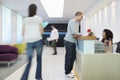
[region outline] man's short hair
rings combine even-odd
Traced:
[[[53,25],[50,26],[56,27],[57,26],[53,24]]]
[[[76,12],[75,16],[79,16],[84,14],[81,12]]]

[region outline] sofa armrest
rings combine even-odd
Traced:
[[[14,53],[18,54],[18,49],[16,47],[12,46],[11,45],[12,49],[11,52]]]

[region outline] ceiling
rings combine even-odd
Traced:
[[[24,16],[27,16],[28,12],[28,7],[31,3],[35,3],[37,5],[38,9],[37,14],[42,17],[44,21],[48,21],[50,23],[64,23],[68,22],[69,19],[73,17],[74,17],[75,12],[80,11],[81,11],[85,14],[90,12],[90,10],[93,12],[95,11],[90,9],[92,8],[93,8],[96,3],[98,3],[98,1],[106,1],[106,4],[114,0],[65,0],[64,5],[63,17],[61,18],[49,18],[47,15],[46,10],[45,12],[44,8],[41,3],[40,0],[0,0],[0,3],[13,10]],[[105,3],[100,4],[102,5]]]

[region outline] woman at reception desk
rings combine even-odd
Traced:
[[[112,30],[106,29],[104,29],[102,35],[103,37],[102,42],[107,46],[112,46],[113,34],[111,31]]]
[[[96,38],[93,36],[82,36],[79,38],[79,42],[77,50],[76,58],[75,67],[75,71],[78,76],[79,79],[77,80],[81,79],[79,80],[120,80],[120,54],[116,54],[110,53],[109,54],[104,52],[103,53],[95,52],[96,44]],[[103,43],[99,41],[99,43],[103,44]]]
[[[102,34],[103,38],[102,38],[101,42],[103,42],[105,46],[105,49],[106,53],[112,52],[112,45],[113,39],[113,35],[112,31],[108,29],[104,29]]]

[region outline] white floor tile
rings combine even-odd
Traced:
[[[67,78],[65,77],[64,70],[64,59],[65,51],[63,47],[59,48],[57,48],[58,52],[58,55],[50,55],[54,52],[53,51],[51,47],[44,47],[43,50],[43,59],[42,64],[43,62],[42,68],[42,72],[43,80],[73,80],[75,79]],[[20,80],[22,74],[26,65],[26,64],[22,66],[22,67],[15,71],[15,72],[5,79],[6,80]],[[32,63],[31,70],[29,74],[29,80],[34,80],[35,78],[36,64],[36,57],[34,57]]]

